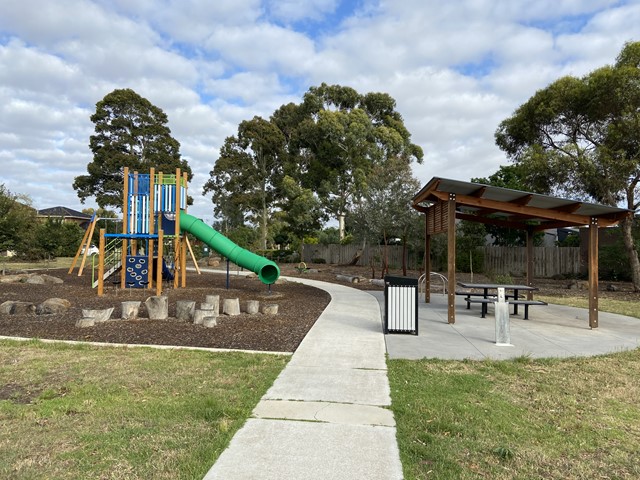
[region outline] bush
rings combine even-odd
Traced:
[[[326,260],[323,258],[312,258],[312,263],[319,264],[326,264]]]

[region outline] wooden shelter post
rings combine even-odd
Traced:
[[[591,219],[589,227],[589,313],[589,325],[592,329],[598,327],[598,278],[599,274],[598,265],[598,218],[595,217]]]
[[[431,259],[430,255],[431,243],[431,236],[429,232],[428,225],[428,218],[425,212],[425,258],[424,262],[425,268],[425,298],[424,296],[425,303],[430,303],[431,277],[430,273],[431,271]]]
[[[448,255],[448,324],[455,324],[455,298],[456,280],[455,276],[456,266],[456,261],[455,257],[456,253],[456,234],[455,230],[456,210],[456,195],[452,193],[448,196],[447,209]]]

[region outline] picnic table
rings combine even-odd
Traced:
[[[457,282],[458,286],[468,289],[473,289],[482,290],[482,293],[456,291],[457,295],[466,295],[467,309],[469,309],[471,303],[482,303],[482,317],[484,318],[487,312],[487,304],[496,300],[489,296],[489,291],[494,289],[497,293],[497,288],[504,288],[506,292],[511,291],[514,293],[504,295],[508,302],[514,306],[514,315],[518,314],[518,305],[524,305],[525,309],[524,319],[528,319],[528,307],[531,305],[547,305],[545,301],[527,300],[519,299],[519,292],[525,292],[538,290],[538,288],[533,286],[513,284],[470,283],[466,282]],[[477,299],[471,298],[472,296],[481,297]],[[513,300],[508,300],[510,298]]]

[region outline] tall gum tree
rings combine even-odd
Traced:
[[[313,189],[323,202],[327,211],[339,221],[340,238],[344,238],[345,217],[352,208],[353,200],[360,195],[374,166],[384,164],[392,158],[401,160],[409,164],[414,160],[421,163],[423,158],[422,148],[410,142],[410,135],[404,124],[402,117],[395,109],[395,100],[386,93],[369,93],[362,95],[350,87],[323,83],[318,87],[311,87],[304,97],[300,109],[302,119],[299,123],[297,135],[299,158],[305,165],[305,175],[301,180],[304,186]]]
[[[283,134],[272,122],[257,116],[250,120],[241,122],[236,136],[227,137],[208,180],[204,186],[203,194],[212,193],[212,201],[216,206],[214,210],[217,216],[224,218],[232,214],[243,223],[245,219],[259,227],[261,245],[264,250],[267,244],[269,221],[278,196],[278,186],[282,179],[282,154],[285,140]]]
[[[601,67],[581,78],[563,77],[537,92],[510,117],[502,122],[496,132],[496,143],[515,163],[525,165],[528,171],[543,177],[560,193],[583,196],[608,205],[624,204],[628,209],[636,211],[640,204],[639,194],[640,170],[640,42],[629,42],[623,48],[614,65]],[[631,267],[634,290],[640,292],[640,263],[632,234],[633,218],[629,217],[620,223],[626,252]]]
[[[161,109],[131,89],[115,89],[96,104],[96,112],[90,117],[95,126],[95,134],[90,137],[90,148],[93,154],[93,161],[86,166],[88,174],[76,177],[73,186],[82,202],[93,195],[101,208],[113,207],[121,208],[123,200],[123,174],[125,166],[140,173],[149,173],[151,168],[169,174],[173,173],[178,168],[187,173],[189,181],[193,175],[187,161],[181,158],[179,142],[173,137],[168,126],[168,117]]]

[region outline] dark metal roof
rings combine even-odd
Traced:
[[[38,215],[42,216],[53,217],[58,217],[73,218],[91,220],[91,215],[86,214],[66,207],[61,206],[57,206],[40,210],[38,210]]]
[[[631,210],[551,196],[475,183],[434,177],[413,198],[413,207],[421,210],[439,201],[447,200],[450,195],[455,195],[458,218],[517,228],[526,228],[537,223],[537,229],[584,225],[589,224],[592,218],[597,218],[600,226],[613,225],[627,216],[634,214]]]

